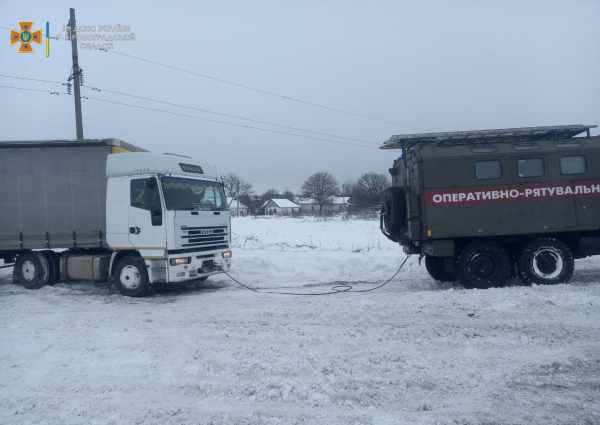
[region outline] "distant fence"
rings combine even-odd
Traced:
[[[314,217],[321,217],[325,218],[342,217],[342,219],[379,219],[380,208],[370,208],[368,209],[352,209],[348,211],[323,211],[319,213],[319,211],[303,211],[285,212],[269,215],[265,215],[262,211],[252,215],[255,217],[260,216],[287,217],[291,218]]]

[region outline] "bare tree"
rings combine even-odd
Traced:
[[[391,185],[390,177],[385,174],[373,172],[369,172],[362,175],[356,182],[352,188],[351,196],[358,207],[367,208],[378,206],[383,203],[384,195],[385,190]]]
[[[292,192],[288,189],[285,190],[282,195],[283,197],[284,198],[289,200],[293,202],[295,197],[294,193]]]
[[[317,172],[308,178],[303,185],[302,189],[304,196],[314,199],[319,205],[319,211],[321,214],[323,205],[327,203],[329,199],[339,193],[339,188],[338,183],[334,176],[326,172]]]
[[[356,186],[356,182],[350,179],[348,179],[341,184],[341,194],[342,196],[347,198],[351,196]]]
[[[222,180],[223,182],[226,195],[231,198],[230,204],[234,199],[238,199],[243,196],[250,196],[253,192],[252,188],[252,184],[246,181],[234,173],[229,173],[222,176]]]
[[[341,195],[343,199],[347,206],[348,211],[352,206],[348,201],[353,195],[355,191],[356,187],[356,182],[351,179],[346,179],[341,185]]]
[[[271,188],[265,192],[262,196],[263,201],[265,201],[273,199],[280,197],[280,195],[278,191],[273,188]]]
[[[241,195],[240,198],[240,202],[248,207],[248,213],[251,214],[255,214],[259,211],[262,204],[263,204],[263,200],[259,197],[258,196],[246,195]]]
[[[231,209],[231,204],[235,201],[234,207],[236,208],[235,215],[239,217],[240,213],[239,208],[240,198],[245,197],[250,197],[253,193],[252,184],[246,181],[234,173],[229,173],[222,176],[222,179],[226,195],[227,195],[231,198],[228,203],[228,208]]]

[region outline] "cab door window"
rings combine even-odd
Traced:
[[[130,185],[130,190],[131,206],[134,207],[150,211],[152,225],[157,226],[162,225],[162,211],[158,186],[155,178],[145,178],[143,179],[132,179]]]

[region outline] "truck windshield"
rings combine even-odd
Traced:
[[[209,211],[222,211],[227,209],[226,202],[222,186],[216,182],[190,179],[167,177],[163,177],[161,181],[167,210],[186,210]]]

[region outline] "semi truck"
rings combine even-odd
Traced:
[[[504,286],[511,276],[517,276],[526,284],[553,284],[569,282],[574,270],[574,260],[600,254],[600,136],[591,136],[590,131],[596,125],[567,125],[400,135],[393,136],[380,148],[400,151],[391,169],[392,187],[387,189],[380,221],[381,230],[389,239],[402,245],[406,253],[420,254],[432,279],[447,282],[459,281],[464,287],[482,289]]]
[[[30,289],[56,284],[60,279],[112,282],[122,295],[137,297],[144,296],[153,285],[163,283],[180,283],[196,280],[205,280],[208,276],[232,269],[231,220],[223,188],[212,168],[186,156],[152,153],[117,139],[85,139],[81,140],[14,141],[0,141],[0,258],[7,264],[14,264],[13,281]]]

